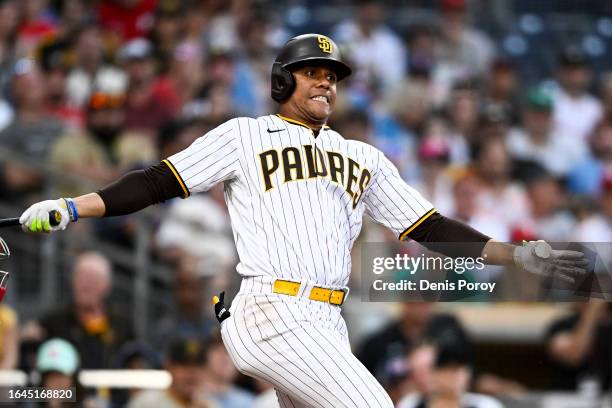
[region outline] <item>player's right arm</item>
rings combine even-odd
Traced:
[[[146,169],[129,172],[116,181],[96,192],[73,198],[64,198],[42,201],[31,206],[19,218],[24,230],[30,232],[52,232],[65,229],[70,222],[74,222],[81,218],[102,217],[126,215],[175,197],[187,198],[190,194],[207,190],[216,184],[236,177],[239,167],[235,126],[237,119],[224,123],[198,139],[186,149]],[[61,213],[61,221],[56,227],[49,224],[49,214],[52,210]]]

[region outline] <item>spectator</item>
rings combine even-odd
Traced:
[[[522,225],[531,225],[531,229],[535,235],[539,239],[561,242],[562,241],[570,241],[574,233],[575,225],[575,220],[571,214],[567,209],[567,197],[563,186],[558,179],[540,167],[535,166],[530,172],[530,177],[527,181],[527,189],[530,205],[530,215],[525,217],[526,222]]]
[[[472,408],[504,408],[500,402],[490,397],[479,394],[468,393],[468,391],[472,378],[473,371],[470,361],[470,357],[466,350],[454,344],[452,345],[442,345],[435,348],[436,354],[433,366],[425,369],[431,373],[424,377],[431,382],[425,388],[429,388],[429,392],[408,394],[398,404],[398,408],[422,408],[449,407]]]
[[[410,303],[406,302],[401,304],[401,310],[399,318],[388,325],[378,332],[368,336],[357,351],[356,355],[366,368],[385,385],[385,379],[381,377],[386,372],[390,372],[389,367],[405,357],[416,346],[426,341],[443,341],[454,342],[467,350],[471,348],[467,335],[462,326],[453,316],[441,313],[436,313],[432,303],[420,302]]]
[[[447,82],[451,88],[459,80],[463,80],[484,75],[489,69],[495,55],[495,48],[489,37],[484,33],[468,25],[465,0],[441,0],[441,20],[440,24],[441,36],[437,50],[439,61],[448,78]]]
[[[206,285],[210,277],[204,276],[202,272],[197,270],[199,263],[187,260],[184,255],[183,260],[178,262],[178,269],[175,275],[174,295],[176,304],[176,310],[174,314],[163,318],[157,324],[154,337],[156,345],[159,349],[164,350],[177,338],[192,338],[204,342],[209,340],[216,326],[216,322],[210,314],[205,312],[208,308],[209,289]],[[213,274],[218,271],[202,271],[208,274]]]
[[[535,88],[528,91],[523,116],[523,128],[513,129],[509,134],[507,140],[508,151],[514,159],[535,161],[555,176],[564,176],[574,167],[586,157],[586,147],[582,141],[575,138],[569,138],[557,129],[553,128],[552,117],[553,103],[552,99],[547,92],[539,88]]]
[[[66,91],[69,105],[83,107],[88,101],[95,89],[105,88],[109,93],[116,93],[125,90],[127,79],[125,73],[116,67],[105,63],[105,56],[100,29],[94,25],[84,26],[79,32],[73,34],[75,41],[73,52],[74,63],[66,78]]]
[[[105,183],[115,178],[122,169],[112,167],[119,161],[116,146],[123,130],[125,114],[123,106],[125,97],[122,93],[115,93],[100,89],[93,92],[86,107],[86,131],[75,131],[67,132],[53,144],[50,154],[50,161],[52,165],[70,174],[78,174],[98,183]],[[64,195],[71,196],[80,192],[82,188],[71,181],[58,186]],[[146,148],[147,143],[142,143],[141,148],[143,152]]]
[[[238,373],[228,354],[219,334],[211,338],[206,351],[206,368],[204,374],[204,389],[207,395],[221,408],[251,408],[254,400],[254,396],[248,392],[239,388],[234,385]]]
[[[15,74],[12,84],[12,95],[15,107],[15,116],[11,123],[0,134],[0,142],[3,147],[9,148],[16,153],[28,157],[32,162],[45,163],[49,148],[62,131],[62,124],[49,117],[45,110],[46,82],[41,70],[31,59],[20,59],[14,67]],[[3,186],[3,192],[14,197],[19,194],[34,191],[41,188],[43,181],[40,173],[15,162],[4,163]]]
[[[82,393],[74,390],[77,385],[76,373],[79,366],[79,354],[72,344],[65,340],[60,338],[53,338],[43,343],[38,350],[37,354],[36,367],[37,371],[41,374],[40,386],[52,390],[65,390],[69,388],[73,388],[77,403],[83,403],[83,398]],[[74,402],[70,402],[60,399],[51,399],[36,406],[52,408],[69,407],[74,406]]]
[[[517,74],[515,65],[507,59],[500,58],[495,60],[489,72],[486,80],[483,98],[485,102],[502,104],[506,106],[509,113],[511,125],[517,126],[519,122],[519,114],[520,116],[518,95],[520,82]]]
[[[449,90],[446,84],[441,84],[440,82],[436,49],[438,39],[436,33],[432,27],[428,25],[420,25],[418,24],[410,29],[407,41],[407,49],[409,54],[408,69],[408,75],[405,79],[411,80],[426,81],[429,85],[432,100],[436,108],[441,107],[449,96]]]
[[[13,370],[17,368],[17,363],[19,360],[19,340],[18,321],[17,314],[14,309],[5,304],[0,304],[0,370]]]
[[[509,241],[510,237],[510,230],[506,224],[492,217],[480,212],[478,208],[478,200],[482,187],[477,178],[470,174],[459,176],[453,187],[453,201],[454,212],[448,214],[453,218],[460,220],[479,231],[486,231],[486,234],[502,241]]]
[[[559,87],[553,95],[554,101],[554,127],[556,133],[564,133],[578,144],[584,142],[602,116],[602,107],[600,101],[588,93],[592,77],[586,56],[577,48],[569,47],[562,52],[559,60],[558,77]]]
[[[160,65],[159,68],[160,72],[165,72],[168,68],[167,63],[172,60],[175,49],[185,38],[186,32],[186,23],[188,15],[193,11],[185,8],[185,2],[170,0],[162,0],[157,3],[154,15],[154,23],[152,28],[151,37],[153,44],[153,50],[155,58]],[[202,41],[200,37],[189,39],[195,42]]]
[[[568,176],[568,187],[572,193],[594,195],[596,195],[600,193],[605,175],[612,170],[612,121],[602,121],[594,130],[589,140],[590,148],[590,155],[585,158],[585,160],[572,169]]]
[[[47,82],[47,90],[46,95],[45,108],[50,115],[62,122],[65,128],[76,131],[83,128],[85,120],[85,116],[82,107],[74,104],[68,98],[66,82],[68,73],[70,69],[69,62],[70,56],[70,43],[71,39],[67,38],[72,33],[68,33],[63,37],[59,37],[53,41],[45,43],[39,50],[41,57],[41,65],[44,71]]]
[[[182,112],[183,108],[191,99],[195,97],[200,90],[204,82],[203,69],[203,56],[201,48],[197,43],[189,42],[183,42],[177,46],[173,53],[168,72],[159,78],[155,85],[154,91],[172,107],[172,111],[177,112]]]
[[[129,129],[143,131],[147,133],[152,140],[156,142],[157,131],[171,121],[178,115],[177,106],[166,100],[159,87],[155,87],[156,77],[156,69],[152,46],[145,38],[136,38],[127,43],[118,54],[128,76],[129,83],[125,111],[125,127]]]
[[[117,312],[110,307],[106,302],[112,286],[112,267],[107,258],[96,252],[85,252],[76,259],[72,275],[72,297],[70,305],[50,313],[43,317],[40,322],[47,338],[56,337],[67,339],[75,345],[81,355],[83,368],[94,369],[109,368],[112,357],[123,343],[133,337],[130,323],[125,317],[125,311]]]
[[[599,206],[592,208],[579,218],[574,235],[572,239],[579,242],[612,242],[612,171],[606,175],[602,181],[602,190],[599,196]],[[612,259],[604,259],[604,264],[607,261],[612,261]],[[604,253],[601,257],[605,257]]]
[[[450,154],[451,162],[456,165],[466,165],[470,160],[470,149],[469,145],[473,140],[478,122],[479,112],[479,102],[477,93],[469,84],[465,83],[456,86],[451,93],[445,110],[450,124]]]
[[[372,97],[389,90],[403,77],[406,71],[406,53],[402,41],[390,28],[383,24],[385,9],[382,3],[371,0],[362,0],[358,3],[355,18],[340,23],[334,30],[335,34],[331,36],[340,44],[345,46],[352,61],[354,79],[353,83],[368,89]]]
[[[552,386],[556,389],[575,390],[588,392],[595,387],[597,393],[610,389],[612,374],[612,367],[610,363],[612,359],[612,309],[609,303],[596,300],[590,302],[575,304],[570,315],[558,319],[548,328],[545,338],[547,350],[554,364],[555,374]]]
[[[165,390],[146,390],[139,393],[129,402],[128,408],[215,408],[219,407],[212,402],[202,390],[202,385],[204,373],[204,367],[206,360],[206,351],[201,341],[194,339],[177,339],[172,343],[167,351],[164,367],[172,377],[172,382],[169,388]]]
[[[481,190],[476,202],[477,206],[476,217],[485,217],[498,223],[507,230],[523,222],[528,218],[529,210],[528,198],[522,186],[515,182],[511,178],[512,165],[503,140],[499,138],[488,138],[483,140],[476,151],[475,168],[476,174],[480,182]],[[507,237],[494,237],[503,240]]]
[[[450,149],[448,137],[449,132],[446,122],[441,118],[437,117],[433,117],[429,120],[422,138],[418,150],[420,175],[419,180],[410,184],[431,202],[435,203],[437,209],[443,214],[453,214],[453,204],[452,190],[453,182],[448,168],[450,161]]]

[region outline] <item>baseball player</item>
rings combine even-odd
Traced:
[[[360,231],[364,213],[395,232],[400,240],[413,239],[427,245],[431,242],[479,242],[475,256],[485,255],[492,264],[518,265],[534,273],[559,274],[567,278],[582,271],[581,252],[555,251],[545,242],[532,242],[520,247],[494,241],[471,228],[443,216],[430,203],[402,180],[393,164],[377,149],[367,144],[345,139],[326,124],[335,104],[337,83],[350,75],[351,69],[342,60],[337,46],[329,37],[307,33],[291,39],[284,45],[272,67],[272,98],[279,103],[278,114],[255,118],[240,117],[227,121],[198,139],[188,148],[147,169],[131,172],[97,192],[78,197],[44,201],[33,205],[23,213],[19,221],[27,232],[49,232],[65,229],[69,223],[85,217],[107,217],[127,214],[175,197],[186,198],[222,182],[240,261],[236,269],[242,278],[240,290],[227,312],[221,300],[217,305],[223,341],[236,367],[243,373],[274,384],[281,407],[392,407],[391,400],[383,388],[351,352],[345,323],[339,311],[348,294],[347,284],[351,268],[350,250]],[[60,225],[50,226],[48,215],[54,209],[62,214]]]

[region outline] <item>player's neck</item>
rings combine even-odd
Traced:
[[[278,110],[278,114],[281,118],[290,120],[307,127],[311,129],[315,132],[321,131],[326,122],[324,121],[317,121],[307,117],[294,109],[288,104],[281,104]]]

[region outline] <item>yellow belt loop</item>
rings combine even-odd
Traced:
[[[297,282],[288,281],[280,280],[275,280],[274,285],[273,292],[275,293],[287,295],[292,296],[297,296],[301,284]]]
[[[335,290],[314,286],[310,292],[309,299],[311,300],[334,304],[335,305],[342,305],[344,301],[346,294],[343,290]],[[279,294],[291,296],[297,296],[301,285],[301,283],[297,282],[282,280],[276,280],[273,285],[273,292]]]

